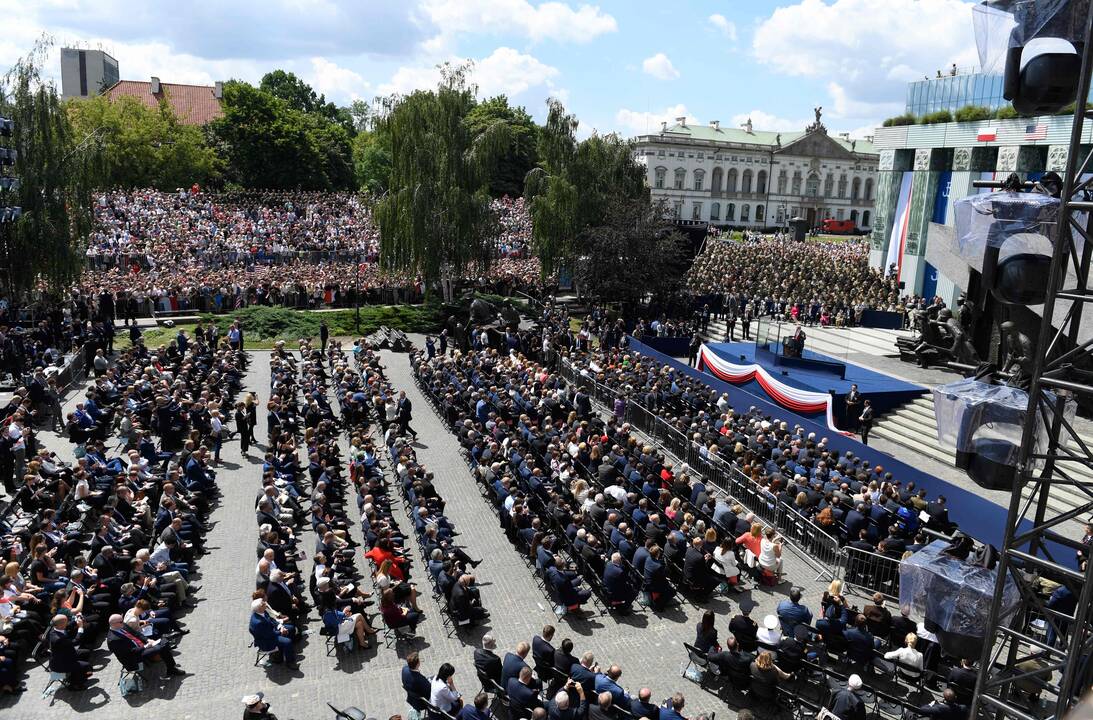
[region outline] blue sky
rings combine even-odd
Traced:
[[[660,121],[686,115],[692,122],[738,124],[751,117],[757,129],[796,131],[812,120],[812,108],[822,104],[828,129],[863,136],[883,118],[902,111],[906,83],[956,63],[963,68],[976,64],[969,2],[963,0],[710,0],[569,2],[564,0],[190,0],[186,3],[124,0],[0,0],[7,28],[0,38],[0,70],[24,53],[43,32],[62,44],[104,48],[118,59],[123,79],[144,79],[154,74],[166,82],[206,83],[231,77],[255,81],[274,67],[292,70],[339,104],[436,85],[438,62],[474,61],[474,78],[484,97],[503,92],[541,120],[547,96],[559,97],[581,121],[582,133],[616,131],[628,136],[659,128]],[[52,72],[59,75],[59,51],[55,49]]]

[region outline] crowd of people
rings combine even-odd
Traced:
[[[96,228],[87,239],[87,266],[78,288],[83,296],[115,295],[119,316],[182,311],[224,312],[252,304],[268,304],[292,307],[351,306],[359,287],[363,302],[421,301],[423,287],[415,275],[379,267],[379,236],[368,199],[345,193],[246,193],[208,194],[195,189],[169,193],[147,190],[105,193],[96,200],[95,213]],[[484,273],[468,268],[463,281],[502,294],[536,285],[539,279],[539,262],[530,255],[531,223],[524,200],[504,197],[491,203],[498,221],[495,260]]]
[[[900,291],[894,274],[884,274],[868,265],[868,243],[851,240],[841,241],[799,242],[763,236],[750,236],[741,241],[726,241],[710,238],[688,272],[687,285],[694,295],[706,298],[714,314],[752,319],[765,316],[811,324],[842,326],[858,325],[863,310],[901,310]]]
[[[246,359],[244,354],[196,335],[180,349],[157,356],[139,341],[99,370],[66,420],[69,437],[76,447],[76,462],[66,463],[39,441],[37,427],[58,422],[59,398],[44,392],[49,381],[40,367],[27,386],[18,387],[0,415],[3,420],[0,447],[0,473],[9,496],[0,523],[0,548],[5,565],[0,584],[0,656],[0,691],[21,692],[22,665],[32,657],[48,655],[49,693],[60,686],[83,689],[93,673],[89,655],[104,641],[125,672],[119,685],[123,694],[141,687],[143,665],[159,661],[169,676],[186,674],[175,664],[173,649],[188,631],[179,623],[200,589],[189,581],[203,552],[210,509],[220,493],[210,449],[220,442],[218,417],[234,403]],[[108,450],[106,441],[116,435],[122,440],[117,451]]]

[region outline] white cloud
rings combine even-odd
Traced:
[[[311,71],[306,78],[317,92],[326,96],[327,100],[341,103],[363,98],[370,88],[370,84],[358,73],[348,68],[342,67],[322,57],[311,58]]]
[[[787,132],[801,132],[812,120],[784,118],[758,109],[733,115],[731,121],[732,126],[739,127],[745,124],[749,119],[753,122],[753,130],[764,131]]]
[[[781,73],[821,80],[831,95],[832,115],[879,116],[902,104],[890,101],[903,96],[906,82],[955,63],[961,67],[977,64],[970,10],[974,3],[960,0],[799,0],[794,4],[777,9],[756,27],[752,47],[754,58]]]
[[[655,78],[662,80],[669,80],[678,78],[680,74],[666,55],[662,51],[643,60],[642,65],[643,72]]]
[[[525,0],[425,0],[423,8],[426,15],[442,34],[496,32],[517,33],[534,41],[549,40],[561,42],[586,43],[603,34],[617,31],[617,23],[613,16],[605,13],[598,7],[585,4],[575,9],[565,2],[545,2],[535,6]]]
[[[662,122],[667,122],[669,126],[675,125],[676,118],[686,117],[688,124],[698,124],[698,120],[689,114],[685,105],[678,104],[666,108],[661,112],[649,112],[637,111],[623,108],[616,113],[615,124],[623,135],[634,135],[659,132]]]
[[[510,97],[522,94],[533,88],[540,88],[544,90],[543,98],[553,94],[564,94],[565,90],[557,91],[552,82],[560,74],[557,68],[543,63],[536,58],[507,47],[500,47],[483,59],[475,60],[470,75],[470,80],[478,86],[480,98],[504,93]],[[440,72],[436,66],[420,67],[408,66],[399,68],[388,82],[379,86],[378,93],[382,96],[393,94],[406,94],[418,89],[435,89],[440,79]],[[448,60],[454,65],[466,63],[466,59],[453,57]]]
[[[737,41],[737,29],[735,24],[720,14],[714,14],[709,16],[708,21],[731,41]]]

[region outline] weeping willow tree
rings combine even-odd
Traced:
[[[606,223],[612,208],[630,201],[636,201],[642,209],[649,204],[649,195],[644,180],[644,170],[634,159],[632,145],[614,134],[602,136],[595,133],[579,143],[576,138],[578,122],[556,99],[550,99],[547,122],[539,134],[540,165],[529,172],[525,180],[525,197],[529,199],[533,242],[545,277],[587,255],[587,242],[581,240],[592,236],[591,230]]]
[[[16,222],[0,224],[0,261],[5,289],[12,295],[24,294],[41,283],[50,291],[61,291],[79,275],[84,255],[81,244],[91,227],[91,193],[102,170],[97,136],[77,137],[53,83],[42,80],[41,67],[48,58],[52,42],[44,38],[5,74],[0,82],[0,116],[14,120],[14,130],[9,145],[18,152],[13,174],[20,180],[17,188],[0,194],[0,206],[21,207],[22,213]]]
[[[431,287],[439,280],[456,276],[468,263],[484,270],[493,255],[498,231],[497,221],[490,209],[489,183],[495,167],[510,145],[509,130],[504,122],[496,121],[483,128],[471,128],[466,119],[475,105],[475,88],[467,82],[468,66],[443,66],[441,82],[436,91],[420,91],[385,101],[379,127],[390,139],[390,170],[387,194],[378,201],[375,210],[381,236],[381,263],[388,269],[416,272]]]

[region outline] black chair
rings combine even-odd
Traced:
[[[781,708],[778,700],[778,682],[761,680],[752,676],[750,686],[750,697],[756,705],[761,717],[776,717]]]
[[[455,716],[439,708],[426,700],[422,700],[425,706],[425,713],[427,720],[455,720]]]

